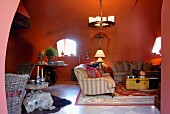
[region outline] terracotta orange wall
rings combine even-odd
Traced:
[[[5,78],[4,79],[5,71],[5,64],[6,50],[7,44],[9,33],[10,28],[14,15],[16,11],[16,9],[19,3],[19,0],[12,0],[14,1],[8,0],[1,0],[0,3],[0,21],[1,19],[0,23],[1,27],[0,32],[0,56],[1,54],[0,59],[0,86],[1,90],[0,95],[0,108],[1,112],[0,113],[3,114],[7,114],[6,100],[5,89],[5,80],[4,82]]]
[[[92,0],[75,0],[71,2],[67,2],[67,0],[61,0],[48,2],[30,1],[28,0],[23,2],[23,4],[30,15],[31,25],[30,29],[20,30],[11,30],[8,45],[6,61],[6,72],[15,72],[18,64],[25,61],[29,61],[35,63],[39,60],[37,57],[39,52],[43,49],[49,46],[52,46],[56,48],[55,42],[61,39],[66,38],[74,39],[77,43],[77,52],[80,53],[85,50],[89,51],[90,60],[85,60],[85,55],[81,57],[81,63],[89,63],[96,60],[98,58],[94,58],[95,53],[98,48],[98,39],[92,39],[97,32],[101,32],[106,34],[109,40],[109,45],[107,42],[107,38],[102,39],[102,44],[101,48],[105,51],[106,56],[103,60],[108,63],[112,64],[113,61],[122,60],[130,61],[147,60],[153,59],[159,57],[151,53],[155,38],[160,35],[160,21],[162,0],[157,1],[153,0],[150,1],[146,0],[139,1],[132,13],[132,7],[135,1],[123,1],[118,0],[114,1],[109,0],[103,1],[103,9],[110,9],[102,11],[106,15],[115,15],[116,25],[112,27],[100,29],[92,28],[87,27],[89,16],[96,16],[98,11],[98,6],[93,4],[98,3],[98,0],[90,1]],[[57,79],[66,80],[70,80],[71,76],[71,69],[78,65],[78,57],[68,57],[66,58],[60,58],[57,60],[63,60],[70,65],[67,67],[57,68],[60,77]],[[32,74],[35,76],[36,71]],[[107,50],[107,45],[108,47],[108,53]]]
[[[170,31],[169,33],[170,27],[170,16],[169,12],[170,8],[169,6],[170,2],[169,0],[165,0],[163,1],[162,12],[162,16],[161,20],[162,24],[161,29],[162,27],[162,58],[161,56],[162,60],[162,64],[161,71],[162,69],[161,80],[161,114],[169,114],[169,110],[170,96],[169,98],[170,94],[170,69],[169,71],[170,65],[170,58],[169,60],[170,56],[169,52],[170,48],[169,44],[170,42]]]

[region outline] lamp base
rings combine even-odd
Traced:
[[[97,61],[98,63],[103,62],[102,58],[99,57]]]

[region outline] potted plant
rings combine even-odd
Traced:
[[[49,47],[41,51],[41,53],[47,57],[48,58],[48,62],[53,62],[54,61],[54,57],[58,55],[58,54],[57,50],[50,46]]]

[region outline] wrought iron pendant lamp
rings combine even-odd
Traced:
[[[89,27],[98,28],[110,27],[115,25],[114,16],[102,17],[102,0],[100,0],[100,9],[99,16],[95,17],[89,17],[89,21],[88,25]]]

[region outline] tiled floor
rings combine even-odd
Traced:
[[[55,85],[51,86],[44,91],[46,91],[50,92],[53,95],[57,96],[61,98],[65,98],[73,102],[71,103],[73,104],[64,107],[58,112],[52,114],[160,114],[159,110],[154,106],[83,106],[75,105],[76,98],[78,94],[79,90],[79,85],[76,85],[76,82],[68,81],[64,81],[66,82],[57,82]],[[55,86],[55,90],[54,88]]]

